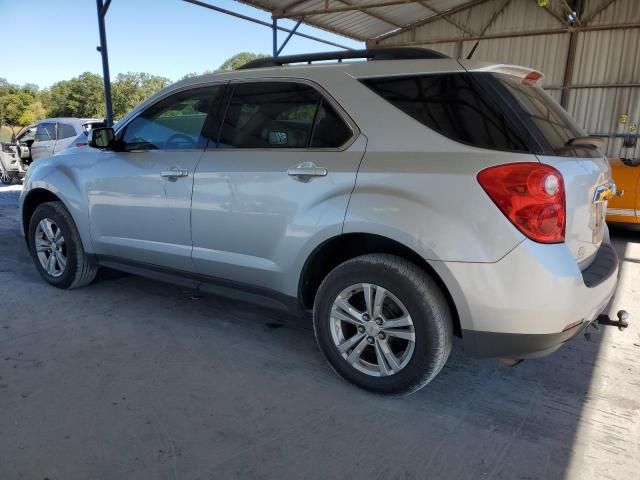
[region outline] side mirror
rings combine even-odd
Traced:
[[[115,139],[115,134],[113,128],[107,127],[102,128],[97,128],[91,129],[88,133],[88,145],[93,148],[106,149],[113,148],[113,144]]]

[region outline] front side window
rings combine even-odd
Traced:
[[[19,132],[16,138],[16,141],[19,142],[25,143],[29,141],[34,141],[37,128],[35,125],[27,127]]]
[[[73,126],[67,124],[61,123],[59,124],[58,125],[58,139],[63,139],[71,137],[74,137],[78,135],[73,127]]]
[[[218,147],[225,148],[336,148],[344,144],[352,135],[352,131],[330,104],[317,90],[306,84],[290,82],[260,82],[235,85],[227,107]]]
[[[120,138],[124,145],[125,150],[152,149],[171,150],[204,148],[206,141],[202,132],[213,99],[221,92],[222,86],[211,86],[177,93],[166,98],[145,110],[124,127],[124,131]]]
[[[392,104],[421,123],[447,137],[459,142],[483,148],[510,151],[530,151],[527,142],[510,121],[508,117],[474,80],[467,73],[448,73],[405,77],[365,79],[363,83]]]
[[[55,123],[42,123],[37,125],[34,142],[41,142],[53,140],[56,140],[56,127]]]

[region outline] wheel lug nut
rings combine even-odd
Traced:
[[[385,333],[381,332],[380,332],[378,336],[378,337],[380,340],[384,340],[386,337]]]
[[[367,338],[367,343],[369,344],[373,344],[374,342],[374,338],[370,336],[370,337]]]
[[[358,332],[360,333],[364,333],[365,332],[365,328],[363,326],[359,326],[358,328]]]
[[[378,317],[375,322],[376,322],[377,325],[382,325],[384,322],[382,318]]]
[[[365,314],[362,315],[362,319],[365,321],[369,321],[370,319],[369,315],[365,313]]]

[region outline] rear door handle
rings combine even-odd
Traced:
[[[295,178],[300,181],[309,181],[313,177],[322,177],[327,176],[328,172],[327,168],[319,167],[312,162],[303,162],[294,167],[287,170],[288,175]]]
[[[183,169],[176,167],[169,168],[171,169],[161,171],[160,174],[161,177],[166,178],[174,179],[180,177],[184,177],[188,176],[189,172],[187,169]]]

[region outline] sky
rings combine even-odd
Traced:
[[[272,44],[271,29],[178,0],[112,0],[106,19],[107,41],[112,80],[119,72],[140,71],[167,77],[174,81],[189,73],[215,69],[229,57],[242,51],[271,54]],[[72,78],[86,71],[102,74],[100,54],[95,50],[99,42],[96,0],[0,0],[0,77],[16,84],[34,83],[45,89],[58,81]],[[282,52],[288,54],[334,50],[338,48],[294,36]],[[231,0],[204,0],[211,4],[270,22],[270,14]],[[299,31],[321,37],[347,46],[364,48],[362,43],[306,26],[301,26]],[[291,29],[295,23],[281,19],[278,23]],[[279,32],[279,41],[285,40],[286,32]]]

